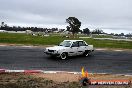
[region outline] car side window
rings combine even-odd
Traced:
[[[78,42],[73,42],[72,47],[78,47],[78,45],[79,47]]]
[[[85,42],[81,41],[79,41],[79,46],[86,46]]]

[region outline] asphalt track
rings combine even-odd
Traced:
[[[116,51],[102,50],[98,50],[93,53],[93,55],[86,57],[81,56],[71,57],[69,59],[65,60],[61,60],[57,58],[52,58],[44,54],[43,51],[44,48],[39,47],[27,47],[9,46],[0,46],[0,69],[4,69],[21,70],[41,70],[52,71],[76,71],[80,72],[81,71],[81,67],[85,67],[86,70],[88,70],[88,72],[99,73],[103,73],[122,74],[131,74],[132,76],[132,51]]]

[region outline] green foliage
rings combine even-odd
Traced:
[[[83,33],[89,35],[90,34],[90,30],[88,28],[84,28],[86,29],[83,29]]]
[[[73,17],[70,17],[66,19],[66,22],[69,23],[69,26],[67,26],[67,30],[73,33],[74,34],[80,31],[80,29],[79,29],[81,25],[81,23],[77,18]]]
[[[99,29],[94,29],[96,30],[93,30],[92,34],[99,34],[97,35],[102,34],[104,33],[103,30]]]

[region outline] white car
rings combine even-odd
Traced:
[[[80,55],[89,56],[90,53],[94,51],[93,46],[94,45],[88,45],[85,41],[81,40],[65,40],[62,42],[57,46],[52,47],[48,47],[44,50],[44,54],[45,53],[48,55],[59,57],[62,59],[65,59],[69,56],[73,56]]]

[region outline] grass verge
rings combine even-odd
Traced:
[[[0,33],[0,43],[16,44],[32,45],[57,45],[61,42],[66,39],[74,39],[72,38],[67,38],[57,35],[59,36],[52,36],[52,35],[47,37],[45,36],[41,37],[43,36],[35,36],[23,34],[19,34],[7,33]],[[93,47],[102,48],[119,48],[128,49],[132,49],[132,42],[130,41],[122,41],[106,40],[95,40],[91,38],[87,38],[89,39],[82,39],[84,40],[89,44],[91,44],[95,46]],[[78,39],[80,38],[75,38]]]

